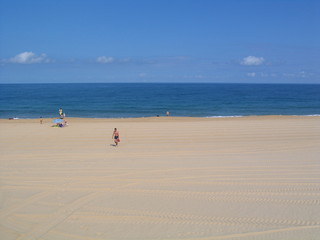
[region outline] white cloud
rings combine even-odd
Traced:
[[[251,66],[254,65],[259,65],[263,64],[264,60],[265,61],[263,57],[248,56],[248,57],[243,58],[242,62],[241,60],[241,65]]]
[[[281,74],[285,77],[292,78],[306,78],[314,76],[314,73],[310,73],[303,71],[299,71],[301,72],[285,73]]]
[[[98,57],[96,60],[96,62],[101,63],[111,63],[115,61],[116,60],[112,57],[100,56],[102,57]]]
[[[299,74],[301,78],[305,78],[307,75],[305,71],[300,71]]]
[[[6,61],[11,63],[26,64],[42,63],[46,63],[50,62],[50,60],[47,56],[46,54],[36,55],[35,53],[31,52],[25,52],[21,53]]]
[[[254,72],[250,72],[252,73],[247,73],[247,76],[251,77],[255,77],[256,75],[256,73]]]
[[[274,78],[278,76],[276,73],[272,73],[258,72],[250,72],[246,74],[248,75],[246,76],[250,77],[254,77],[269,78]]]

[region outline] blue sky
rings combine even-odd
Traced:
[[[103,0],[70,0],[66,1],[24,0],[0,0],[0,83],[91,82],[168,82],[269,83],[320,83],[320,1],[316,0]]]

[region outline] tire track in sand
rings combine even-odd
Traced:
[[[20,204],[15,205],[5,209],[5,210],[0,212],[0,219],[4,219],[11,214],[12,214],[17,211],[24,208],[29,205],[32,204],[37,201],[41,199],[46,197],[55,192],[49,191],[45,191],[36,194],[25,200]]]
[[[241,233],[237,234],[233,234],[222,236],[218,236],[202,238],[193,238],[188,240],[214,240],[233,239],[237,239],[241,238],[246,239],[249,237],[254,236],[264,235],[278,233],[284,232],[297,231],[309,229],[315,229],[320,228],[320,225],[316,225],[318,226],[306,226],[292,227],[279,229],[275,229],[257,232]]]
[[[97,198],[99,194],[100,193],[94,192],[90,193],[83,197],[79,198],[71,203],[63,207],[53,214],[50,220],[41,224],[35,228],[31,230],[31,231],[20,236],[17,240],[34,240],[38,239],[49,231],[57,225],[73,214],[73,212],[85,204]]]
[[[147,194],[164,196],[166,198],[173,198],[196,199],[208,201],[217,201],[240,202],[245,202],[268,203],[282,204],[299,205],[320,205],[320,199],[283,199],[269,198],[275,196],[279,196],[278,194],[264,193],[266,192],[255,193],[254,191],[250,192],[208,192],[186,191],[159,190],[132,189],[126,189],[124,190],[115,190],[115,192],[127,194],[127,193],[138,194]],[[301,193],[300,196],[309,196],[309,193]],[[265,195],[269,197],[262,197]]]
[[[129,222],[135,224],[153,223],[154,224],[166,224],[189,225],[217,226],[244,225],[254,225],[277,226],[293,227],[294,226],[316,226],[320,227],[320,221],[303,220],[295,219],[257,218],[259,217],[219,217],[188,214],[183,214],[172,212],[158,211],[138,210],[126,209],[108,208],[92,206],[87,207],[79,212],[73,217],[69,218],[67,222],[76,222],[82,219],[94,219],[99,222],[100,221],[104,222],[108,219],[113,222],[118,222],[122,223]]]

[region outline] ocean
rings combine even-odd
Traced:
[[[165,116],[168,110],[172,116],[205,117],[233,117],[267,115],[320,115],[320,85],[286,84],[232,84],[180,83],[176,84],[172,83],[102,83],[82,84],[0,84],[0,118],[51,118],[58,117],[58,109],[62,108],[67,117],[98,118],[130,118],[160,116]]]

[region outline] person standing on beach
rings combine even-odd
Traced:
[[[59,110],[60,119],[61,118],[63,118],[63,111],[61,107]]]
[[[119,130],[118,132],[117,128],[115,128],[113,134],[112,135],[112,139],[114,139],[115,145],[118,146],[118,142],[120,142],[119,135]]]

